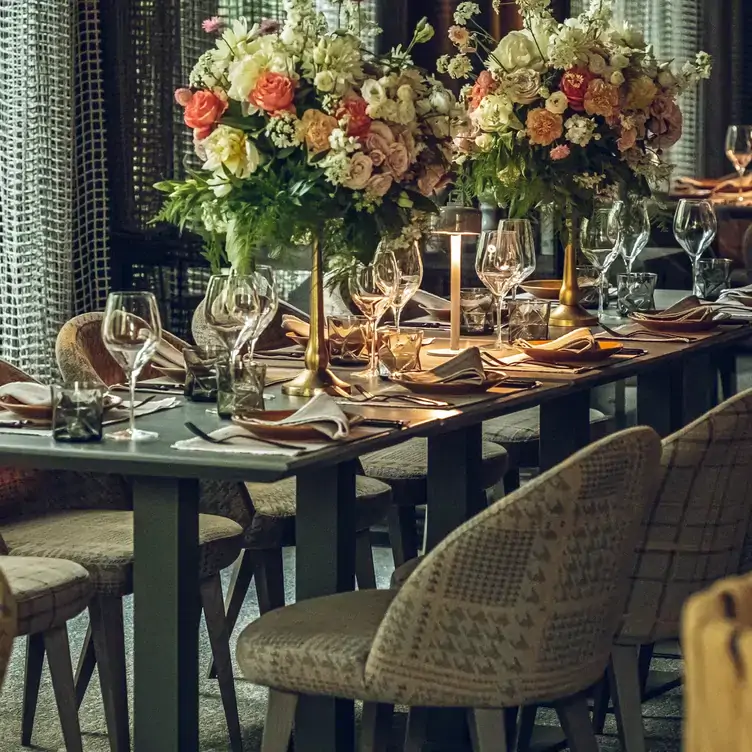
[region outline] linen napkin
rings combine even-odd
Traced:
[[[451,302],[443,298],[420,289],[415,292],[412,298],[412,301],[420,306],[430,310],[449,310],[451,307]]]
[[[301,442],[294,442],[298,449],[280,447],[266,443],[262,440],[254,438],[246,429],[236,425],[229,425],[213,431],[210,435],[216,440],[232,440],[227,443],[219,444],[211,443],[199,437],[181,440],[173,444],[171,448],[179,450],[198,451],[207,451],[231,454],[272,455],[293,457],[303,452],[321,448],[321,444],[308,444]]]
[[[152,364],[158,368],[178,368],[185,369],[186,365],[183,353],[163,338],[160,340],[155,353],[152,357]]]
[[[734,320],[741,320],[752,321],[752,284],[745,287],[723,290],[715,306],[718,306]]]
[[[543,373],[544,372],[559,373],[563,370],[572,373],[577,373],[582,371],[591,370],[594,366],[572,366],[561,364],[547,364],[533,361],[525,352],[498,358],[499,363],[504,366]],[[556,339],[539,346],[540,348],[550,350],[559,350],[563,352],[580,353],[598,346],[590,330],[586,328],[579,328]],[[518,340],[514,346],[529,346],[524,340]]]
[[[310,327],[309,323],[293,315],[286,314],[282,316],[282,326],[286,331],[291,332],[297,336],[307,338],[310,336]]]
[[[477,347],[472,347],[465,350],[456,356],[428,371],[407,372],[399,375],[399,381],[426,384],[450,383],[455,384],[480,385],[488,381],[480,351]]]
[[[0,386],[0,398],[12,398],[23,404],[29,405],[46,406],[51,406],[51,394],[49,386],[33,382],[11,382]]]
[[[723,314],[719,314],[712,306],[702,304],[699,298],[694,295],[689,295],[663,311],[653,313],[633,312],[631,318],[638,321],[692,322],[699,322],[717,318],[727,318]]]
[[[578,328],[556,339],[536,346],[538,349],[578,354],[599,347],[594,337],[590,330],[586,328]],[[534,346],[524,340],[516,340],[512,346],[529,348]]]

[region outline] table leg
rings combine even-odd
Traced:
[[[198,752],[198,630],[200,615],[198,564],[198,481],[192,479],[136,478],[133,483],[134,519],[134,748],[140,750],[158,750],[162,752]]]
[[[353,590],[355,581],[355,462],[348,462],[334,467],[309,470],[300,473],[297,478],[296,542],[296,601]],[[295,721],[295,752],[351,752],[355,749],[354,705],[352,701],[324,697],[302,696],[297,705]]]
[[[738,392],[737,370],[737,352],[735,348],[727,348],[716,355],[716,365],[719,372],[721,385],[721,399],[726,400],[732,397]]]
[[[429,437],[428,441],[427,510],[426,551],[430,550],[451,532],[484,508],[486,504],[485,491],[480,485],[482,458],[482,425],[478,424],[470,427]]]
[[[590,440],[590,394],[589,389],[568,394],[542,404],[540,410],[539,463],[541,471],[547,470],[563,461],[588,444]]]

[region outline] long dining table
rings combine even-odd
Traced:
[[[486,497],[479,486],[483,421],[531,407],[540,407],[540,467],[549,468],[589,443],[591,391],[598,386],[637,377],[639,421],[666,435],[708,410],[716,398],[716,362],[733,360],[735,347],[752,333],[748,326],[733,326],[695,337],[690,343],[639,343],[644,355],[580,373],[524,373],[541,381],[537,388],[453,399],[448,409],[357,405],[357,410],[371,417],[399,419],[404,427],[377,429],[356,440],[328,444],[317,450],[294,456],[241,454],[176,450],[171,445],[190,436],[184,424],[190,420],[208,432],[219,425],[202,404],[187,402],[179,408],[138,418],[140,427],[160,433],[157,442],[129,444],[106,441],[79,445],[53,442],[48,436],[24,435],[23,429],[0,433],[0,464],[4,466],[120,474],[132,479],[134,513],[134,746],[137,751],[198,752],[198,531],[199,479],[270,482],[293,476],[297,477],[296,549],[296,598],[303,599],[354,589],[355,478],[361,455],[420,436],[428,438],[428,496],[430,509],[426,539],[428,549],[481,509]],[[354,748],[354,709],[351,701],[309,696],[299,702],[296,718],[296,752],[351,752]],[[298,408],[305,400],[284,396],[278,386],[272,388],[275,409]]]

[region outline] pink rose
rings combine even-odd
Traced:
[[[386,160],[386,156],[384,152],[378,149],[372,149],[368,155],[374,167],[378,167],[382,165]]]
[[[178,88],[175,92],[174,96],[176,101],[180,106],[185,107],[189,104],[193,96],[193,92],[187,88]]]
[[[371,176],[366,185],[366,192],[377,197],[383,197],[388,192],[392,185],[393,180],[390,174],[386,173],[380,173]]]
[[[446,172],[440,165],[434,164],[429,164],[419,176],[417,182],[418,188],[423,196],[430,197],[440,190],[446,182]]]
[[[348,178],[342,185],[353,190],[361,190],[365,188],[371,178],[373,169],[373,164],[370,158],[361,152],[356,152],[350,160],[350,166]]]
[[[386,160],[387,168],[395,180],[400,180],[407,170],[409,166],[409,158],[407,150],[403,144],[399,142],[395,142],[390,145],[386,155]]]
[[[394,142],[395,137],[388,125],[381,121],[376,120],[371,123],[370,130],[364,140],[364,144],[366,152],[377,150],[387,154],[390,144]]]
[[[564,159],[570,155],[571,151],[569,146],[565,144],[559,145],[551,149],[550,154],[550,158],[554,161],[558,161]]]
[[[661,94],[655,98],[650,107],[650,118],[647,122],[648,129],[653,133],[651,145],[659,149],[668,148],[674,145],[681,137],[683,130],[683,115],[679,107],[671,97]]]

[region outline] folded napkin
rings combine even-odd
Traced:
[[[140,405],[138,400],[134,412],[135,417],[140,417],[158,412],[175,408],[183,404],[182,400],[174,397],[169,397],[159,400],[152,400]],[[103,425],[111,425],[129,420],[129,412],[130,402],[126,401],[117,406],[106,410],[104,414]]]
[[[480,351],[477,347],[470,347],[451,359],[428,371],[417,371],[400,374],[398,380],[421,384],[431,384],[444,383],[478,385],[485,383],[488,379],[483,363]]]
[[[691,294],[665,310],[655,313],[649,313],[635,312],[630,315],[633,320],[642,321],[687,322],[691,321],[698,322],[719,318],[726,318],[725,314],[720,314],[711,306],[703,305],[698,297]]]
[[[293,315],[286,314],[282,316],[282,325],[283,329],[292,333],[300,337],[308,338],[310,335],[310,327],[309,323]]]
[[[451,302],[443,298],[420,289],[415,292],[412,298],[412,301],[424,308],[436,310],[449,310],[451,306]]]
[[[207,451],[231,454],[243,454],[289,456],[293,457],[304,451],[322,448],[320,444],[307,444],[300,442],[294,442],[299,449],[279,447],[254,438],[246,429],[236,425],[230,425],[216,430],[210,433],[211,437],[220,440],[232,439],[226,443],[220,444],[211,443],[199,437],[179,441],[172,445],[172,449],[195,451]]]
[[[512,344],[515,347],[528,349],[534,347],[537,349],[566,352],[581,353],[599,347],[594,337],[590,330],[586,328],[578,328],[554,340],[535,346],[524,340],[517,340]]]
[[[12,398],[23,404],[30,405],[47,406],[51,406],[51,394],[49,386],[33,382],[11,382],[0,386],[0,399],[7,397]]]
[[[728,289],[722,291],[717,302],[720,304],[730,303],[731,304],[740,304],[747,307],[752,307],[752,284],[738,288]]]
[[[163,338],[160,340],[155,353],[152,358],[152,364],[158,368],[178,368],[185,369],[186,365],[183,353]]]

